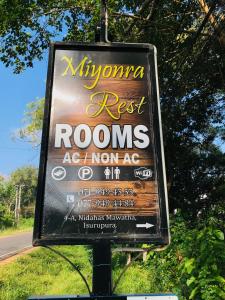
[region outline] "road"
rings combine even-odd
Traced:
[[[24,232],[8,236],[4,237],[0,237],[0,260],[3,260],[9,257],[21,252],[21,251],[26,250],[32,247],[32,231],[28,232]]]

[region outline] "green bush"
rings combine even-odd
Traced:
[[[188,287],[189,299],[202,299],[206,300],[213,299],[225,299],[225,268],[224,264],[225,260],[225,249],[224,236],[223,232],[215,228],[211,227],[206,227],[199,231],[195,230],[193,235],[194,241],[191,249],[188,249],[188,253],[189,252],[182,265],[182,274],[186,279],[186,283]]]
[[[12,226],[13,226],[14,219],[13,218],[12,214],[7,212],[7,210],[5,206],[1,203],[0,204],[0,230],[3,230]]]
[[[224,235],[222,231],[211,225],[204,224],[204,227],[200,224],[193,228],[189,227],[180,216],[176,216],[172,221],[171,227],[172,241],[165,251],[159,252],[150,252],[148,255],[147,265],[152,273],[151,283],[152,285],[151,290],[155,292],[161,291],[164,292],[174,292],[179,296],[179,300],[185,299],[196,300],[214,300],[225,299],[225,248]]]

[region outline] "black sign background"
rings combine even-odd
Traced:
[[[156,50],[154,46],[147,44],[90,44],[54,43],[50,49],[48,75],[47,82],[45,111],[43,129],[36,210],[33,241],[33,245],[68,244],[91,244],[103,240],[108,240],[119,243],[123,242],[136,243],[144,242],[164,245],[169,243],[168,218],[167,197],[161,125],[156,62]],[[151,137],[151,149],[147,149],[151,155],[154,165],[144,165],[146,169],[154,170],[152,177],[145,180],[135,177],[136,170],[141,166],[121,167],[121,176],[120,181],[135,180],[135,186],[143,187],[143,191],[148,192],[144,182],[153,182],[157,188],[157,194],[155,213],[147,214],[147,208],[139,209],[142,213],[126,211],[126,205],[132,206],[132,202],[120,201],[114,194],[115,190],[109,190],[111,201],[101,201],[107,199],[106,195],[97,202],[101,209],[100,213],[92,212],[93,203],[86,203],[89,207],[79,209],[78,207],[65,202],[66,195],[73,193],[73,189],[67,187],[63,182],[79,182],[77,172],[81,166],[62,166],[66,171],[67,177],[59,181],[52,178],[53,169],[58,167],[58,163],[51,159],[52,139],[54,132],[52,123],[53,113],[56,109],[56,104],[52,103],[54,88],[60,86],[57,74],[57,68],[61,71],[57,57],[59,51],[67,53],[93,53],[93,57],[98,57],[98,62],[104,64],[111,63],[115,60],[115,64],[147,64],[147,73],[144,78],[148,104],[148,120]],[[93,181],[104,182],[104,172],[98,173],[88,182],[86,186],[93,187]],[[116,205],[126,213],[109,213],[107,206],[111,208]],[[78,195],[76,190],[73,201],[79,202]],[[92,168],[104,169],[104,166],[93,166]],[[145,224],[152,224],[149,228],[144,227]],[[119,186],[118,180],[115,184],[115,189]],[[132,200],[132,196],[124,200]],[[147,195],[143,194],[143,200]],[[51,109],[54,104],[54,111]],[[64,93],[62,84],[62,94]]]

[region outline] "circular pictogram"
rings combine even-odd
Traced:
[[[89,180],[91,179],[93,175],[93,171],[90,167],[86,166],[82,167],[81,167],[78,172],[78,176],[80,179],[81,180]]]
[[[51,174],[51,175],[53,179],[58,181],[63,180],[66,176],[66,169],[64,167],[60,166],[57,166],[53,168]]]

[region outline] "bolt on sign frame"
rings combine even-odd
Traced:
[[[153,243],[157,245],[165,245],[169,243],[168,208],[160,109],[156,55],[156,48],[149,44],[124,44],[114,43],[110,44],[100,43],[93,44],[65,43],[53,43],[50,49],[45,108],[39,174],[33,243],[35,245],[68,244],[91,244],[103,241],[119,243]]]

